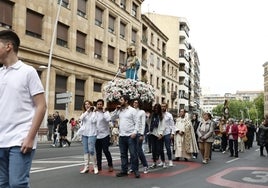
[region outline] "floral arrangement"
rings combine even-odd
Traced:
[[[139,98],[144,102],[153,102],[155,98],[155,94],[154,96],[155,91],[153,87],[151,85],[144,82],[139,81],[131,79],[119,79],[117,80],[111,81],[105,86],[104,87],[104,97],[107,102],[113,102],[119,100],[120,96],[128,94],[130,97],[130,99],[135,99]]]

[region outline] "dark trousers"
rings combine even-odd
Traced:
[[[160,139],[154,135],[151,135],[152,143],[152,157],[154,162],[156,162],[159,158],[160,155],[161,161],[165,162],[163,161],[165,161],[165,157],[163,147],[164,142],[162,137],[162,139]]]
[[[108,164],[109,167],[113,167],[112,159],[111,154],[109,150],[110,141],[110,137],[109,135],[101,139],[97,139],[95,145],[96,153],[97,165],[99,170],[103,169],[102,168],[102,150],[107,160]]]
[[[263,151],[265,147],[267,153],[268,155],[268,144],[267,144],[263,146],[260,146],[260,155],[264,155]]]
[[[227,145],[227,138],[226,134],[222,134],[221,139],[221,146],[223,151],[226,151]]]
[[[231,156],[236,155],[234,156],[238,157],[238,140],[233,140],[229,139],[229,146],[230,154]]]
[[[138,172],[139,164],[137,150],[137,137],[133,138],[132,138],[129,136],[120,136],[119,139],[119,144],[121,163],[121,172],[123,173],[127,173],[128,171],[128,152],[129,150],[131,160],[131,164],[133,172],[136,174],[140,173]]]

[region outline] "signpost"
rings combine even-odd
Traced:
[[[66,93],[62,93],[56,94],[56,103],[59,104],[64,104],[66,105],[65,110],[65,118],[68,118],[68,103],[70,103],[72,99],[72,93],[67,91]]]

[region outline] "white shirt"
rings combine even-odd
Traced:
[[[33,96],[44,92],[42,84],[36,70],[32,66],[27,65],[20,61],[18,61],[13,65],[7,68],[4,65],[0,70],[0,148],[7,147],[17,146],[21,146],[22,141],[27,135],[32,125],[32,121],[35,111],[35,105],[33,101]],[[35,150],[37,143],[37,138],[36,136],[33,147]]]
[[[138,132],[139,134],[144,135],[146,120],[146,115],[144,110],[140,110],[139,108],[135,109],[137,110],[137,116]]]
[[[80,116],[79,120],[80,119],[82,123],[81,122],[81,127],[84,126],[82,129],[83,129],[82,135],[85,136],[97,136],[97,127],[96,125],[97,121],[96,112],[90,112],[86,111]]]
[[[133,107],[129,106],[120,110],[115,110],[111,115],[113,120],[119,118],[119,136],[129,136],[132,134],[137,134],[138,132],[138,125],[136,115],[137,112]]]
[[[166,127],[165,132],[164,130],[164,135],[173,134],[174,134],[174,127],[175,129],[174,124],[174,122],[172,114],[168,112],[165,112],[164,115],[164,119]]]
[[[111,119],[110,113],[108,111],[106,112],[97,111],[96,113],[97,119],[97,139],[101,139],[106,137],[106,136],[110,135],[110,127],[109,123]]]

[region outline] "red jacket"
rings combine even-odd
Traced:
[[[229,132],[230,128],[231,127],[232,128],[231,131],[231,135],[233,136],[233,140],[238,140],[238,126],[235,124],[232,125],[232,127],[230,125],[228,124],[226,128],[226,133],[229,140],[230,130]]]

